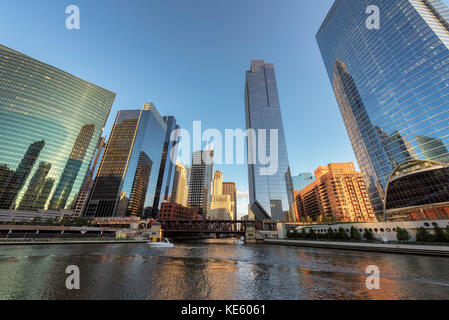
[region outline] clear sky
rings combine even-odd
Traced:
[[[356,161],[315,40],[315,35],[334,0],[95,0],[69,1],[1,0],[0,5],[0,39],[3,44],[117,93],[116,99],[106,129],[108,134],[118,109],[140,109],[144,102],[154,102],[162,115],[174,115],[182,127],[191,130],[193,120],[201,120],[203,129],[214,128],[221,130],[239,128],[245,129],[244,98],[245,73],[253,59],[263,59],[275,65],[292,175],[314,170],[322,163]],[[247,166],[224,165],[213,168],[223,170],[223,181],[235,181],[240,194],[239,214],[247,214]],[[81,12],[81,29],[70,31],[65,28],[65,8],[72,4],[78,5]]]

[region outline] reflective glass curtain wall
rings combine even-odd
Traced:
[[[67,209],[72,204],[82,185],[107,118],[115,98],[115,94],[58,69],[1,45],[0,47],[0,209],[18,209],[35,211],[41,209]]]
[[[167,126],[153,104],[149,103],[144,105],[143,110],[126,110],[118,112],[115,122],[100,165],[85,215],[92,217],[135,216],[144,216],[144,209],[153,205]]]
[[[274,68],[273,64],[267,64],[262,60],[256,60],[251,62],[251,70],[246,72],[245,101],[245,109],[247,129],[253,129],[257,132],[261,129],[266,130],[266,150],[270,151],[270,129],[278,130],[278,167],[275,175],[261,175],[259,170],[267,165],[261,165],[259,161],[252,161],[256,164],[248,164],[250,207],[258,220],[275,220],[283,221],[290,210],[293,202],[293,192],[285,138]],[[252,141],[252,145],[256,148],[256,155],[258,150],[257,141]]]
[[[423,159],[449,162],[449,9],[441,0],[336,0],[317,34],[317,41],[357,159],[370,193],[370,198],[376,213],[379,217],[383,216],[383,205],[386,185],[393,170],[400,164],[413,159]],[[367,17],[366,8],[375,4],[380,10],[380,29],[368,29],[366,25]]]
[[[168,201],[171,197],[171,193],[173,185],[176,162],[176,158],[171,159],[171,155],[177,155],[177,148],[178,136],[171,142],[171,137],[172,133],[176,134],[180,128],[176,123],[176,118],[172,116],[164,116],[162,120],[167,124],[167,128],[159,173],[155,196],[153,206],[153,217],[157,218],[161,203],[164,201]]]

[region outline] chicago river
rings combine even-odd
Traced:
[[[38,246],[0,246],[0,299],[220,299],[296,299],[446,299],[449,294],[448,258],[392,254],[266,245],[254,245],[250,246],[221,243],[197,243],[177,244],[174,249],[153,248],[146,244],[68,245]],[[66,269],[70,264],[80,268],[80,290],[67,290],[65,283],[67,278]],[[380,290],[369,290],[365,287],[368,276],[365,272],[369,265],[378,265],[380,272]]]

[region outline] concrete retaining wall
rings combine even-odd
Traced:
[[[357,243],[353,242],[342,242],[320,241],[287,240],[283,240],[265,239],[264,244],[296,246],[307,247],[321,248],[362,251],[381,252],[388,253],[411,254],[421,255],[442,256],[449,257],[449,246],[432,246],[414,245],[392,244]]]

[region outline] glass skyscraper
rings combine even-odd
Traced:
[[[301,173],[296,176],[292,176],[292,181],[294,191],[295,190],[300,191],[315,181],[315,177],[312,173],[308,172],[306,173]]]
[[[385,190],[389,177],[395,168],[403,163],[414,159],[433,160],[444,162],[449,161],[449,9],[441,0],[336,0],[317,34],[317,39],[328,74],[332,85],[357,159],[369,189],[370,196],[375,212],[380,217],[383,213]],[[380,11],[380,29],[369,29],[366,22],[370,15],[365,13],[370,5],[376,5]]]
[[[248,151],[248,165],[249,185],[250,207],[258,220],[268,220],[283,221],[292,209],[293,195],[291,177],[279,99],[278,94],[274,68],[273,64],[267,64],[262,60],[256,60],[251,62],[251,70],[246,72],[245,99],[245,105],[246,123],[247,129],[253,129],[258,136],[259,130],[266,130],[266,149],[268,153],[270,149],[270,130],[277,130],[278,134],[278,155],[278,163],[276,172],[272,175],[261,175],[260,169],[268,167],[255,159],[250,160],[251,154],[258,155],[260,146],[254,137],[248,136],[248,150],[251,144],[256,152]]]
[[[146,212],[152,212],[165,138],[167,125],[152,103],[146,103],[142,110],[124,110],[118,112],[107,144],[104,153],[84,215],[90,217],[137,216],[142,217],[146,208],[152,208]]]
[[[153,217],[157,218],[160,206],[163,201],[168,201],[171,197],[171,192],[173,187],[175,167],[176,165],[176,159],[171,159],[172,153],[175,157],[177,154],[177,144],[179,136],[171,142],[171,136],[173,131],[181,128],[176,124],[176,118],[173,116],[164,116],[163,119],[166,124],[167,124],[167,128],[159,173],[156,190],[153,206]]]
[[[115,98],[115,94],[58,69],[1,45],[0,46],[0,209],[18,209],[35,211],[41,209],[65,209],[73,202],[81,187],[87,172],[97,144]]]
[[[193,152],[192,159],[192,163],[189,176],[189,182],[188,205],[191,207],[195,207],[199,209],[199,213],[205,218],[208,218],[209,211],[212,197],[211,190],[211,185],[213,169],[213,160],[214,154],[213,150],[202,150],[200,151]]]

